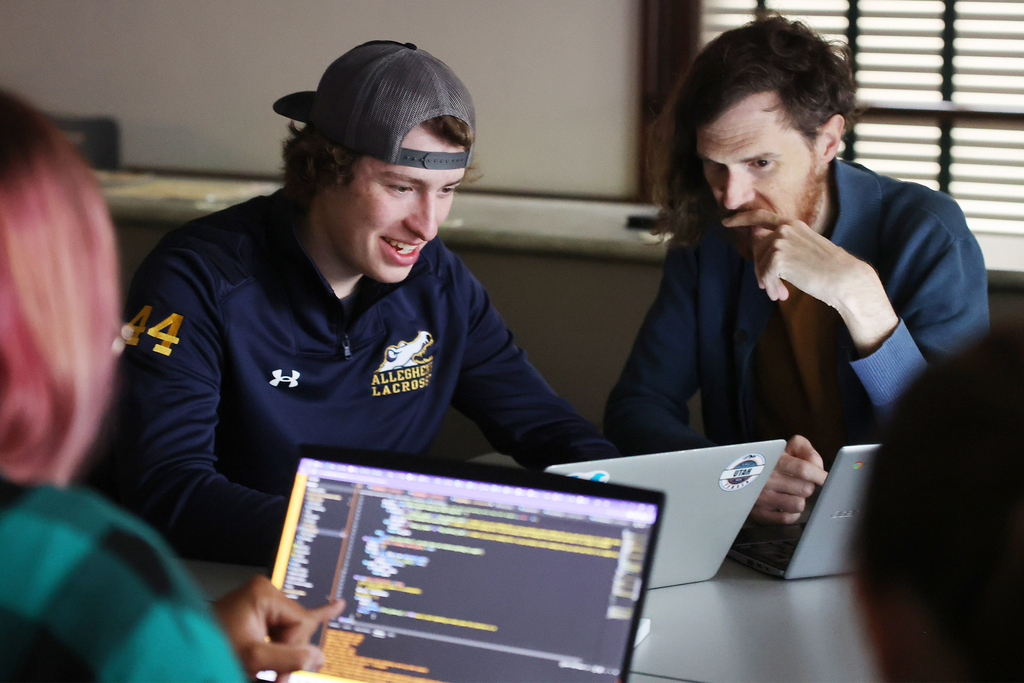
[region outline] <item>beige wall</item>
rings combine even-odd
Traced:
[[[450,64],[467,84],[477,104],[479,141],[476,157],[484,174],[477,187],[621,197],[633,195],[638,101],[639,0],[129,0],[0,0],[0,86],[16,90],[50,112],[116,116],[123,128],[123,159],[127,165],[276,174],[285,121],[269,108],[276,98],[294,91],[314,89],[325,67],[342,52],[366,40],[385,38],[414,42]]]

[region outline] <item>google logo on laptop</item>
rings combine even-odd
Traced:
[[[863,466],[863,462],[861,461],[856,461],[853,465],[853,469],[858,469]]]

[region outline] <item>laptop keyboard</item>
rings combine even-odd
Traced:
[[[738,546],[746,555],[770,565],[783,569],[789,564],[797,545],[796,540],[780,540],[778,541],[751,543]]]

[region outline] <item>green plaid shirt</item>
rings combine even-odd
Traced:
[[[0,680],[210,681],[243,680],[243,674],[227,641],[198,592],[161,538],[143,523],[87,491],[47,487],[24,488],[0,479]]]

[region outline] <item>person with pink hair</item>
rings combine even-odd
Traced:
[[[243,671],[315,669],[323,655],[307,641],[318,624],[341,611],[340,602],[307,612],[260,577],[214,604],[227,635],[221,631],[206,604],[160,536],[140,520],[91,493],[71,485],[89,455],[110,403],[120,334],[116,247],[110,219],[92,174],[62,133],[43,115],[11,95],[0,91],[0,546],[4,558],[0,592],[0,676],[1,680],[243,680]]]

